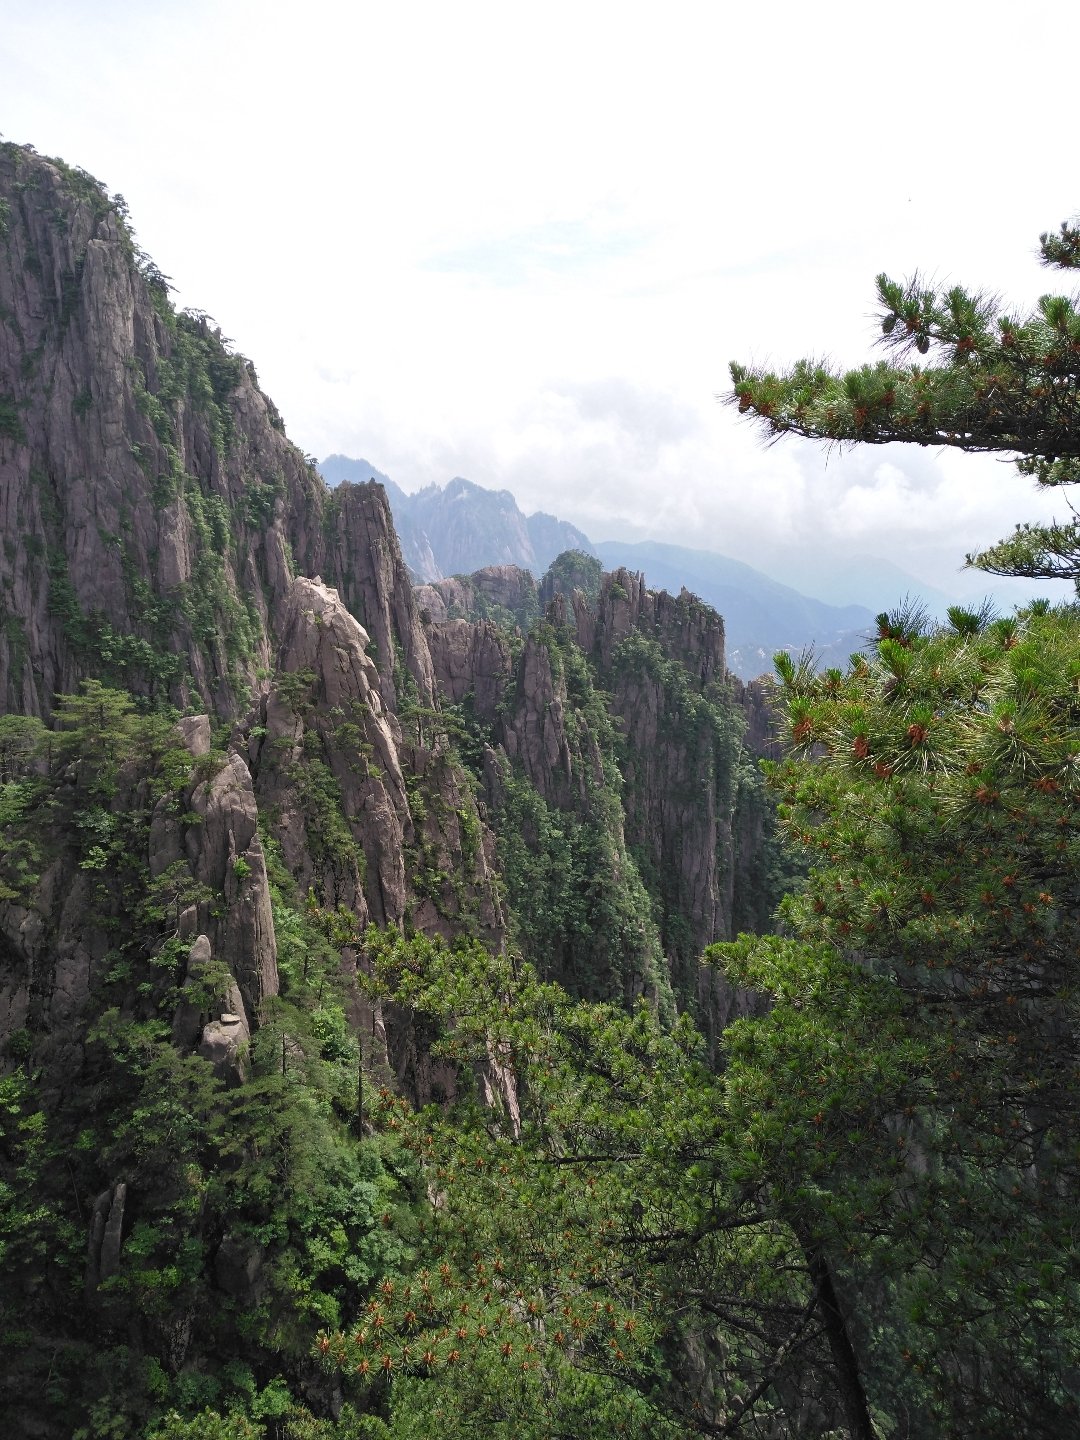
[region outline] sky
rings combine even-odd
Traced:
[[[0,36],[0,133],[85,168],[127,199],[139,241],[176,285],[175,302],[208,311],[256,367],[293,440],[309,454],[362,456],[409,491],[461,475],[577,524],[592,539],[654,539],[730,554],[807,590],[841,599],[853,556],[882,557],[961,599],[986,585],[959,572],[966,552],[1002,537],[1017,521],[1063,513],[1063,498],[1041,496],[1003,460],[898,447],[837,449],[792,439],[772,446],[724,403],[730,359],[783,365],[809,354],[852,365],[874,356],[874,277],[879,271],[991,289],[1021,307],[1069,280],[1036,264],[1038,234],[1080,210],[1072,68],[1080,11],[1061,2],[999,7],[949,0],[898,5],[584,0],[563,4],[197,0],[4,0]]]

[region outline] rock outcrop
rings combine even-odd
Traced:
[[[228,1085],[242,1084],[246,1074],[246,1053],[252,1034],[244,999],[235,979],[229,971],[220,967],[215,975],[212,970],[213,953],[207,935],[198,935],[190,947],[181,994],[172,1022],[172,1041],[183,1052],[195,1050],[211,1063],[216,1076]]]
[[[269,613],[288,571],[289,540],[276,501],[288,495],[293,510],[311,505],[322,485],[272,423],[272,411],[245,362],[230,354],[205,319],[172,314],[160,279],[133,264],[132,240],[121,215],[89,178],[10,146],[0,148],[0,192],[10,197],[0,281],[0,468],[3,532],[19,541],[0,556],[0,704],[21,713],[48,715],[54,693],[73,690],[83,675],[105,673],[154,695],[166,693],[181,704],[195,696],[221,713],[236,707],[256,669],[269,661]]]
[[[376,642],[378,666],[392,704],[400,664],[429,703],[432,671],[381,485],[341,486],[332,495],[305,457],[287,441],[277,411],[259,388],[253,367],[229,349],[205,316],[172,312],[164,282],[149,263],[138,264],[122,213],[90,177],[5,144],[0,147],[0,194],[9,197],[0,257],[0,529],[9,541],[0,554],[0,709],[47,717],[55,694],[72,691],[89,674],[183,707],[192,701],[227,719],[242,712],[258,674],[274,663],[287,592],[297,568],[335,584]]]
[[[399,748],[402,734],[395,716],[382,702],[380,674],[367,653],[368,635],[334,591],[317,579],[294,580],[286,606],[277,675],[264,702],[263,729],[258,762],[260,799],[274,815],[286,862],[304,890],[314,885],[328,906],[344,904],[355,911],[359,924],[401,925],[405,915],[406,891],[403,847],[411,822]],[[337,818],[348,828],[338,836],[333,819]]]
[[[748,1001],[732,994],[698,958],[708,943],[765,924],[776,899],[759,873],[769,819],[755,760],[771,751],[767,686],[744,684],[726,674],[722,617],[684,590],[678,597],[648,590],[641,577],[623,570],[604,576],[597,596],[545,579],[541,592],[549,597],[545,623],[526,636],[513,657],[507,638],[478,616],[477,598],[492,572],[417,588],[438,686],[446,701],[468,700],[495,744],[484,771],[489,803],[497,816],[503,804],[507,763],[555,810],[580,818],[597,812],[596,796],[611,789],[610,769],[617,764],[619,782],[608,827],[615,854],[625,852],[645,880],[674,993],[713,1034]],[[573,645],[591,678],[572,680],[567,645]],[[510,577],[499,574],[504,593],[513,593]],[[448,618],[455,607],[474,618]],[[613,721],[619,739],[605,734]]]
[[[372,642],[372,655],[382,681],[387,709],[397,710],[396,656],[399,650],[406,672],[424,704],[432,704],[434,693],[432,668],[406,569],[381,484],[341,485],[327,497],[318,544],[297,548],[297,557],[307,574],[323,574],[339,589],[342,601],[363,624]]]
[[[504,694],[513,666],[510,644],[505,631],[489,621],[474,623],[464,619],[448,619],[427,627],[427,640],[438,694],[453,704],[470,703],[478,716],[487,721],[493,720]]]
[[[89,1295],[105,1280],[115,1274],[119,1266],[122,1243],[124,1217],[128,1188],[125,1182],[119,1182],[98,1195],[92,1209],[88,1235],[85,1289]]]
[[[250,771],[238,752],[215,756],[206,748],[210,729],[206,717],[193,717],[181,722],[185,741],[192,746],[195,760],[203,764],[186,795],[187,810],[179,817],[173,808],[160,804],[151,827],[148,862],[151,880],[171,879],[178,899],[177,929],[181,935],[206,935],[214,953],[237,980],[247,1016],[256,1016],[264,999],[278,993],[276,947],[264,854],[258,831],[258,813]]]
[[[726,685],[722,620],[690,596],[649,592],[637,575],[563,565],[542,619],[534,577],[509,563],[413,592],[380,483],[327,487],[286,434],[255,373],[202,314],[173,312],[165,280],[136,248],[122,205],[82,172],[0,143],[0,715],[29,725],[27,745],[3,752],[0,870],[0,1069],[6,1084],[2,1185],[37,1165],[44,1201],[27,1210],[12,1282],[26,1311],[48,1315],[0,1380],[0,1405],[22,1434],[88,1433],[88,1410],[73,1380],[54,1424],[35,1429],[34,1410],[61,1370],[70,1379],[97,1366],[80,1331],[91,1314],[127,1371],[115,1394],[142,1395],[139,1425],[161,1409],[145,1376],[282,1374],[332,1416],[341,1399],[305,1360],[314,1316],[361,1303],[378,1265],[400,1263],[393,1206],[415,1207],[411,1164],[391,1174],[393,1143],[364,1148],[379,1087],[423,1103],[458,1095],[464,1079],[515,1128],[522,1117],[509,1050],[492,1042],[471,1076],[439,1052],[433,1032],[371,983],[377,948],[368,928],[514,951],[589,1000],[690,1008],[713,1028],[735,1003],[697,963],[698,952],[758,907],[753,858],[766,829],[759,793],[743,781],[748,746],[768,743],[765,692]],[[455,481],[451,538],[465,554],[468,486]],[[85,1268],[84,1313],[72,1307],[69,1277]],[[63,1264],[43,1268],[44,1236],[64,1248]]]
[[[765,693],[726,681],[723,620],[691,595],[649,591],[638,574],[616,570],[590,599],[565,564],[544,591],[556,645],[540,629],[512,642],[513,625],[528,632],[540,608],[533,575],[508,563],[412,590],[381,484],[341,484],[331,492],[292,445],[249,364],[233,354],[204,316],[173,313],[160,275],[136,256],[122,211],[82,172],[0,146],[0,185],[10,196],[0,288],[0,519],[17,541],[0,555],[0,704],[23,714],[49,716],[53,695],[92,673],[149,698],[207,708],[181,723],[197,769],[182,816],[161,805],[151,828],[148,864],[155,885],[178,879],[177,932],[189,941],[203,933],[243,999],[233,1010],[251,1031],[279,982],[261,820],[302,892],[353,915],[357,935],[368,923],[452,935],[464,930],[501,945],[506,924],[495,878],[497,821],[507,762],[553,810],[575,816],[604,814],[612,852],[643,877],[677,996],[716,1009],[695,958],[707,942],[764,920],[768,897],[753,875],[766,821],[742,758],[768,749]],[[108,941],[87,922],[86,877],[58,862],[43,875],[34,909],[7,904],[0,920],[25,969],[52,944],[50,1015],[77,1016]],[[487,745],[483,805],[456,758],[456,749]],[[23,982],[5,978],[0,1011],[15,1028],[31,1009]],[[455,525],[477,497],[458,481],[435,499]],[[571,642],[591,671],[586,698],[559,658],[557,646]],[[213,725],[223,720],[234,728],[228,753],[212,748]],[[440,715],[451,704],[472,733]]]
[[[0,257],[0,522],[7,542],[0,553],[0,710],[48,719],[55,697],[90,675],[157,702],[208,711],[180,722],[196,771],[183,812],[160,803],[151,826],[147,862],[153,884],[176,893],[177,933],[190,940],[203,933],[243,997],[234,1010],[250,1028],[279,986],[261,821],[274,838],[295,881],[327,907],[348,906],[360,932],[368,922],[454,933],[462,925],[500,944],[504,924],[491,865],[493,843],[444,734],[427,721],[439,707],[432,660],[381,484],[341,485],[332,492],[292,444],[249,363],[234,354],[203,315],[173,312],[162,276],[136,251],[123,210],[87,175],[14,146],[0,144],[0,195],[7,197]],[[81,1013],[109,940],[89,923],[89,878],[67,859],[42,874],[32,906],[0,902],[0,934],[11,937],[12,963],[0,966],[0,1019],[8,1032],[24,1024],[32,1008],[63,1029]],[[25,978],[48,954],[48,999],[31,1002]],[[211,743],[221,721],[234,728],[227,753]],[[488,642],[493,667],[500,663],[499,646]]]
[[[414,595],[422,617],[428,623],[459,619],[474,621],[488,619],[516,623],[526,630],[540,614],[536,581],[529,571],[513,565],[486,566],[468,576],[455,576],[415,587]]]

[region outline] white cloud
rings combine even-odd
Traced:
[[[580,523],[595,538],[644,532],[750,559],[813,555],[821,566],[841,565],[845,546],[891,556],[927,579],[951,585],[964,551],[1045,510],[1008,468],[975,459],[898,451],[830,452],[795,442],[767,449],[717,399],[731,358],[784,363],[809,352],[857,362],[873,340],[873,274],[916,267],[1029,299],[1058,283],[1032,261],[1036,235],[1078,204],[1073,169],[1053,138],[1074,133],[1070,87],[1045,84],[1045,52],[1062,52],[1077,38],[1080,22],[1050,7],[1015,19],[911,0],[898,27],[894,10],[838,0],[824,8],[781,0],[763,12],[698,0],[658,7],[553,1],[540,10],[467,0],[403,5],[7,0],[1,78],[7,136],[62,155],[126,194],[142,241],[178,285],[181,302],[206,308],[251,356],[295,438],[308,451],[362,454],[408,488],[461,473]],[[950,84],[956,74],[998,77],[1008,116],[984,104],[985,78]]]

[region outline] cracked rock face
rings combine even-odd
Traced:
[[[176,876],[176,933],[190,942],[203,934],[241,997],[225,1011],[256,1027],[261,1006],[279,987],[262,823],[299,888],[327,908],[348,907],[359,934],[368,923],[449,936],[467,931],[498,947],[506,937],[487,807],[454,757],[439,706],[464,706],[487,727],[487,804],[496,811],[502,765],[512,760],[552,806],[574,812],[603,770],[603,758],[539,641],[514,642],[485,616],[531,622],[540,603],[532,575],[509,563],[412,590],[382,486],[343,484],[331,492],[292,444],[249,363],[231,353],[205,318],[177,315],[134,257],[124,222],[95,187],[19,147],[0,145],[0,193],[8,202],[0,251],[0,661],[0,712],[48,717],[54,698],[92,674],[146,699],[193,711],[179,725],[196,767],[182,815],[155,814],[147,859],[153,880]],[[619,668],[620,646],[637,636],[656,641],[701,693],[724,680],[723,621],[692,598],[648,591],[640,576],[619,570],[591,602],[579,591],[551,595],[551,620],[575,634],[626,740],[617,842],[665,875],[694,947],[729,933],[739,919],[737,897],[760,841],[760,818],[730,789],[719,747],[707,735],[674,735],[674,696],[661,675]],[[32,904],[0,904],[0,1031],[22,1028],[30,1015],[74,1036],[110,940],[89,920],[88,877],[70,857],[45,865]],[[732,687],[755,753],[768,748],[767,704],[760,690]],[[215,1055],[229,1038],[214,1031]]]
[[[337,588],[341,600],[351,613],[360,618],[370,639],[373,659],[379,674],[384,700],[389,710],[398,709],[398,692],[405,677],[398,674],[398,650],[403,668],[425,704],[432,704],[435,691],[432,667],[411,586],[382,486],[373,482],[365,485],[340,484],[330,495],[326,507],[326,523],[310,553],[303,557],[308,575],[320,574]]]
[[[258,811],[250,771],[240,755],[232,751],[207,778],[195,778],[186,795],[187,818],[181,819],[159,806],[151,826],[149,864],[151,878],[158,879],[179,867],[178,894],[185,888],[185,875],[191,879],[195,901],[180,918],[183,933],[200,932],[208,937],[214,953],[236,978],[248,1015],[255,1015],[266,997],[278,994],[277,954],[265,860],[258,830]],[[209,755],[209,721],[203,716],[180,721],[181,734],[196,760]]]
[[[181,997],[173,1017],[172,1042],[182,1051],[195,1051],[210,1062],[216,1075],[230,1087],[242,1083],[246,1075],[247,1048],[251,1037],[251,1027],[241,990],[230,972],[215,976],[209,972],[213,955],[209,937],[200,933],[190,947]]]
[[[551,588],[546,618],[559,632],[571,634],[590,663],[620,734],[621,807],[624,829],[615,836],[664,881],[664,908],[678,921],[664,938],[668,963],[680,994],[693,996],[718,1028],[750,1002],[730,991],[713,971],[696,963],[706,945],[769,919],[751,907],[763,888],[754,882],[763,840],[764,813],[757,792],[742,789],[736,756],[744,750],[751,759],[774,752],[766,686],[745,685],[726,674],[723,619],[693,595],[649,591],[641,576],[620,569],[604,577],[598,598]],[[478,618],[482,579],[490,586],[494,569],[481,574],[416,587],[440,694],[456,704],[468,696],[478,718],[492,724],[496,745],[484,762],[488,800],[497,812],[501,801],[500,764],[509,759],[552,807],[582,813],[591,787],[603,781],[603,763],[595,737],[572,702],[541,637],[528,635],[514,660],[504,634]],[[686,693],[707,698],[727,726],[718,731],[686,709]],[[507,599],[514,590],[504,575],[502,594]]]
[[[258,387],[253,367],[230,352],[204,317],[176,315],[133,262],[131,238],[104,196],[72,181],[59,167],[16,146],[0,145],[0,196],[8,205],[0,254],[0,529],[7,540],[0,563],[0,711],[47,717],[55,694],[74,691],[82,677],[113,667],[117,683],[183,707],[195,701],[220,718],[237,716],[277,651],[286,596],[297,569],[326,577],[366,626],[377,648],[377,662],[391,709],[404,674],[429,704],[433,694],[431,666],[383,488],[378,484],[343,485],[332,493],[284,433],[275,409]],[[194,367],[203,371],[198,387],[186,382]]]
[[[461,618],[430,625],[427,638],[436,684],[440,695],[457,705],[469,698],[478,717],[488,721],[493,720],[512,672],[512,660],[510,646],[505,633],[489,622],[472,623]]]
[[[246,1074],[245,1055],[250,1036],[243,1013],[225,1012],[217,1020],[209,1022],[203,1029],[198,1050],[199,1055],[210,1062],[216,1075],[230,1085],[242,1084]]]
[[[354,911],[360,924],[400,925],[405,917],[406,887],[403,848],[412,826],[399,748],[401,727],[382,699],[382,678],[367,652],[370,638],[362,625],[349,613],[337,592],[317,579],[299,578],[292,583],[285,612],[277,680],[271,688],[265,710],[266,737],[260,753],[259,801],[279,816],[277,827],[286,861],[303,888],[313,884],[332,907],[342,903]],[[349,831],[332,845],[321,831],[325,821],[312,799],[318,775],[325,773]]]

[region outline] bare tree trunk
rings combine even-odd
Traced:
[[[875,1433],[862,1380],[858,1361],[839,1302],[828,1263],[821,1249],[800,1226],[796,1232],[803,1249],[809,1275],[818,1298],[818,1312],[822,1319],[837,1376],[839,1397],[851,1440],[875,1440]]]

